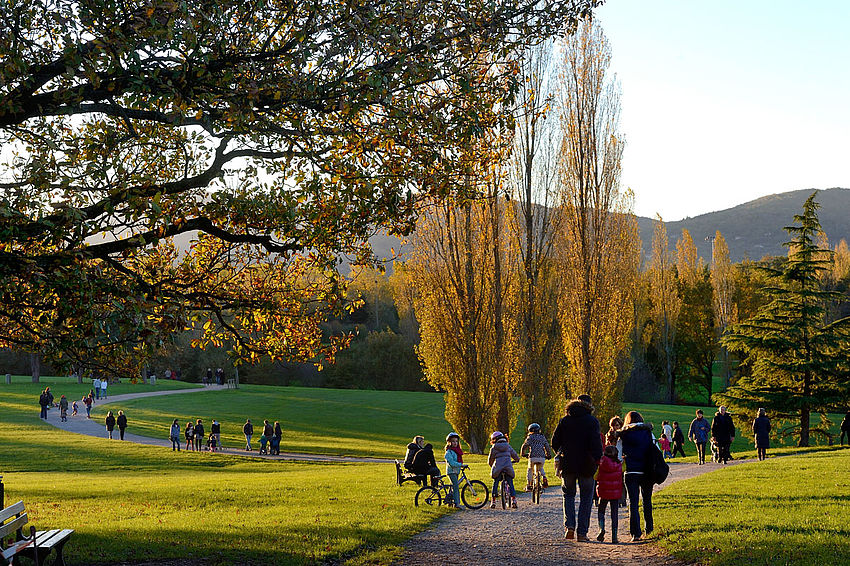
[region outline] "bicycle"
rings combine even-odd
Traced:
[[[485,483],[479,480],[468,480],[465,471],[469,466],[463,466],[459,475],[458,482],[461,500],[468,509],[480,509],[489,501],[489,491]],[[450,496],[450,491],[453,487],[451,482],[443,481],[449,476],[441,475],[436,486],[425,485],[418,490],[414,500],[417,507],[421,505],[430,506],[438,506],[444,503],[450,504],[454,501]]]
[[[508,476],[507,472],[503,471],[496,480],[497,489],[499,493],[498,495],[501,502],[502,509],[506,509],[510,507],[510,491],[506,488]],[[496,502],[497,495],[494,489],[493,497],[493,501]]]
[[[540,496],[544,490],[543,483],[543,476],[541,471],[539,467],[535,466],[534,470],[534,474],[532,482],[532,491],[531,491],[533,503],[538,504],[540,503]]]

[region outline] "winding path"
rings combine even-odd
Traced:
[[[224,448],[218,452],[238,456],[274,460],[332,462],[393,463],[392,459],[322,455],[299,453],[283,452],[279,455],[261,455],[256,451],[250,451],[234,448]],[[47,423],[63,430],[74,433],[103,438],[105,437],[105,426],[101,419],[86,419],[84,406],[79,402],[80,408],[78,415],[72,417],[69,411],[67,422],[61,422],[58,409],[51,409],[48,413]],[[225,390],[226,386],[211,385],[203,387],[134,393],[110,396],[105,399],[96,400],[96,406],[120,404],[130,400],[147,397]],[[125,441],[141,444],[171,448],[171,441],[165,438],[154,438],[131,434],[132,422],[124,435]],[[163,423],[164,432],[168,423]],[[119,436],[116,430],[115,437]]]
[[[621,508],[619,516],[619,545],[610,544],[610,510],[606,515],[606,542],[598,542],[594,539],[598,533],[596,507],[592,509],[590,533],[591,542],[568,541],[563,539],[562,496],[560,486],[554,483],[543,495],[540,505],[533,505],[529,494],[518,493],[518,510],[486,509],[476,511],[462,510],[445,517],[407,542],[399,566],[420,566],[424,564],[438,564],[461,563],[468,565],[526,566],[530,564],[544,566],[566,565],[597,566],[609,565],[622,566],[680,566],[687,564],[672,557],[646,540],[629,544],[628,511]],[[661,486],[655,486],[657,491],[678,481],[723,468],[721,464],[708,463],[704,465],[671,462],[669,479]],[[518,467],[517,487],[524,483],[525,468]],[[746,463],[754,460],[735,460],[729,464]]]

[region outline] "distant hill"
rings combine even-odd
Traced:
[[[805,189],[766,196],[731,208],[673,222],[666,222],[667,233],[673,250],[684,228],[689,231],[697,246],[699,255],[707,260],[711,257],[711,239],[717,230],[721,232],[729,248],[732,261],[736,262],[747,258],[757,260],[767,255],[786,255],[787,249],[781,244],[791,238],[783,228],[793,223],[793,216],[802,212],[802,205],[815,189]],[[821,206],[818,217],[832,247],[843,238],[850,243],[850,189],[832,188],[818,191],[816,200]],[[641,217],[639,221],[645,255],[650,253],[655,220]]]
[[[689,231],[697,247],[699,255],[707,261],[711,259],[711,239],[719,229],[729,247],[732,261],[737,262],[746,259],[758,260],[767,255],[785,255],[788,250],[781,245],[790,238],[783,228],[793,223],[793,215],[801,213],[803,203],[815,189],[805,189],[767,196],[724,210],[666,223],[670,246],[673,251],[684,229]],[[832,246],[844,239],[850,243],[850,189],[833,188],[818,191],[817,201],[821,206],[819,218]],[[370,240],[378,257],[389,258],[406,250],[398,238],[378,235]],[[637,217],[645,256],[649,258],[656,219]],[[386,267],[391,271],[391,262]]]

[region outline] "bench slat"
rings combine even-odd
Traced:
[[[4,522],[11,517],[19,514],[24,511],[24,505],[23,501],[18,501],[18,502],[5,508],[0,511],[0,523]]]
[[[14,556],[32,545],[32,540],[25,540],[14,543],[8,548],[2,551],[2,555],[4,559],[8,560],[10,557]]]
[[[28,523],[28,515],[24,513],[1,526],[0,527],[0,540],[12,535],[18,530]]]
[[[70,529],[59,530],[40,531],[36,533],[36,545],[40,548],[51,549],[68,538],[74,531]]]

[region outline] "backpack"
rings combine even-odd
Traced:
[[[646,452],[644,461],[646,466],[645,473],[647,478],[652,480],[653,484],[662,484],[667,478],[669,474],[669,465],[665,460],[662,453],[658,448],[655,443],[651,443]]]

